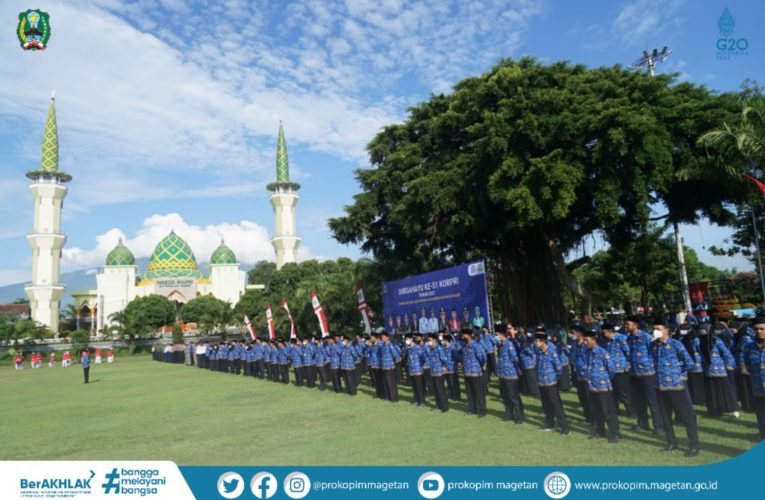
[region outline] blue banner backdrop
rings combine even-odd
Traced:
[[[413,332],[427,333],[436,332],[441,328],[455,332],[467,327],[491,326],[484,260],[461,265],[383,283],[383,307],[386,331],[393,334],[403,334]]]

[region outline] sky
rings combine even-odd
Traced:
[[[674,52],[656,71],[680,73],[678,77],[722,92],[736,90],[747,76],[764,83],[765,35],[759,26],[765,17],[765,3],[755,1],[626,0],[572,2],[544,0],[409,0],[285,1],[79,0],[75,2],[2,0],[0,8],[0,124],[0,285],[31,280],[30,250],[25,235],[32,230],[33,207],[25,172],[39,167],[41,139],[51,91],[55,90],[60,149],[60,168],[73,176],[63,213],[63,230],[69,236],[63,252],[62,271],[99,267],[121,236],[137,257],[148,257],[159,240],[173,230],[189,242],[199,261],[207,261],[222,237],[243,263],[275,259],[271,244],[273,214],[265,186],[275,179],[275,153],[279,119],[284,122],[292,179],[302,185],[298,206],[299,259],[361,257],[359,247],[337,244],[328,230],[326,219],[340,215],[359,190],[353,170],[370,166],[364,147],[384,125],[405,121],[408,107],[427,100],[432,93],[449,93],[456,82],[489,70],[500,59],[532,55],[544,62],[566,60],[591,66],[630,64],[647,48],[670,46]],[[729,238],[730,230],[703,223],[681,228],[686,245],[695,248],[703,261],[721,268],[752,269],[744,257],[714,257],[706,249]],[[51,37],[46,51],[22,51],[14,32],[19,12],[36,7],[51,14]],[[731,38],[748,42],[748,52],[718,60],[719,19],[726,5],[736,23]],[[600,245],[595,238],[584,243],[585,251],[592,252]]]

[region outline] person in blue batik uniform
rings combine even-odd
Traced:
[[[277,362],[281,381],[284,385],[289,383],[289,373],[290,351],[289,346],[285,345],[284,339],[279,338],[277,342]]]
[[[528,340],[524,334],[516,336],[520,345],[519,351],[520,365],[522,372],[522,388],[524,394],[537,397],[540,396],[537,369],[537,349],[533,340]]]
[[[669,331],[663,319],[659,318],[653,321],[653,335],[655,340],[650,346],[651,360],[655,370],[656,392],[661,413],[667,444],[662,452],[670,452],[678,449],[677,442],[673,427],[672,412],[685,424],[689,442],[689,448],[685,454],[688,458],[699,454],[699,443],[696,416],[684,380],[684,373],[693,367],[694,362],[681,342],[669,337]]]
[[[457,367],[458,355],[458,348],[459,342],[454,342],[452,335],[446,332],[443,336],[442,342],[447,358],[444,375],[450,399],[457,401],[461,400],[459,376]]]
[[[760,316],[756,318],[754,323],[755,337],[755,341],[746,346],[743,357],[746,368],[751,377],[752,393],[752,405],[756,415],[759,432],[761,440],[765,440],[765,317]]]
[[[500,395],[503,401],[505,410],[503,418],[503,421],[513,421],[519,425],[524,422],[523,405],[520,393],[519,382],[519,357],[514,344],[509,338],[508,330],[500,325],[496,331],[499,337],[499,348],[497,360],[497,375],[499,378],[499,383]]]
[[[365,355],[367,359],[367,364],[370,374],[370,378],[375,391],[375,397],[379,399],[386,399],[385,385],[384,378],[381,368],[380,347],[378,334],[373,332],[370,336],[370,339],[365,348]]]
[[[279,361],[278,342],[274,340],[268,340],[269,350],[269,358],[271,365],[270,380],[275,382],[279,382],[281,375]]]
[[[422,347],[414,339],[414,335],[407,333],[405,342],[406,344],[406,352],[407,370],[411,383],[413,395],[412,405],[420,406],[425,405],[425,398],[422,363]]]
[[[740,402],[741,410],[746,411],[753,411],[752,398],[752,390],[751,377],[745,363],[744,354],[750,344],[755,343],[752,336],[749,333],[750,328],[741,321],[733,322],[732,329],[734,332],[734,347],[732,351],[733,356],[736,363],[736,367],[734,375],[737,395]]]
[[[325,346],[323,342],[325,340],[321,335],[317,335],[315,339],[315,356],[314,358],[320,383],[320,390],[325,391],[330,379],[329,374],[329,359],[324,348]]]
[[[734,387],[728,379],[729,373],[732,378],[735,367],[734,358],[725,344],[719,336],[723,329],[722,325],[716,324],[713,328],[709,329],[706,334],[700,337],[699,352],[701,359],[701,365],[704,372],[704,381],[706,397],[706,404],[709,415],[716,418],[723,413],[733,413],[737,418],[739,414],[738,404],[734,391]]]
[[[471,330],[463,330],[462,337],[463,344],[460,359],[463,370],[469,407],[468,414],[478,414],[479,419],[486,415],[486,406],[485,395],[483,385],[483,371],[485,368],[486,358],[486,354],[482,346],[472,339]]]
[[[554,347],[548,343],[548,336],[545,328],[537,328],[535,332],[535,337],[538,381],[541,400],[546,423],[539,430],[547,432],[553,431],[556,418],[561,428],[561,435],[566,436],[571,434],[570,427],[561,403],[558,388],[558,377],[561,371],[557,353]]]
[[[485,377],[487,385],[487,388],[491,376],[496,374],[496,360],[495,351],[497,343],[498,343],[493,334],[490,333],[488,328],[483,327],[480,342],[487,354],[487,368]]]
[[[252,344],[247,343],[245,354],[245,363],[244,376],[252,376],[254,372],[253,368],[254,366],[254,352]]]
[[[436,407],[433,409],[437,409],[443,412],[447,412],[449,408],[448,403],[444,380],[444,370],[446,365],[447,359],[446,353],[440,344],[438,335],[434,333],[428,334],[428,344],[425,349],[426,354],[429,359],[431,368],[432,392],[433,393]]]
[[[585,357],[588,351],[583,335],[586,329],[582,325],[576,324],[569,329],[574,340],[572,347],[573,368],[575,376],[577,396],[583,411],[585,422],[589,424],[593,424],[593,418],[589,403],[589,395],[587,377],[587,366]]]
[[[314,360],[314,347],[310,339],[303,339],[303,361],[305,381],[308,388],[315,388],[316,374]]]
[[[619,423],[612,390],[613,388],[611,381],[615,373],[614,364],[608,352],[597,344],[597,332],[588,330],[583,333],[584,340],[588,350],[585,357],[586,363],[586,375],[590,400],[590,405],[594,422],[594,428],[591,437],[606,437],[606,425],[608,429],[608,442],[613,443],[619,442]]]
[[[290,348],[291,366],[294,370],[295,374],[295,382],[298,387],[302,386],[304,377],[303,372],[303,364],[302,366],[303,359],[302,346],[295,337],[290,340]]]
[[[625,328],[628,334],[628,344],[630,348],[630,377],[633,399],[633,404],[637,417],[637,425],[632,428],[633,432],[640,429],[650,431],[648,420],[648,408],[650,407],[654,425],[654,434],[660,435],[664,434],[660,409],[659,409],[656,390],[656,377],[650,353],[651,336],[639,329],[639,319],[635,316],[630,316],[626,319]]]
[[[559,362],[561,366],[561,374],[558,378],[558,384],[559,392],[565,392],[569,391],[572,385],[572,375],[570,363],[573,356],[572,347],[563,341],[562,331],[554,329],[548,329],[548,337],[553,343],[558,353]]]
[[[614,367],[614,374],[611,381],[613,389],[613,393],[616,404],[616,409],[618,414],[618,403],[621,402],[624,406],[626,414],[629,418],[634,418],[634,410],[632,404],[632,394],[629,375],[629,362],[630,352],[626,336],[617,332],[614,325],[610,323],[604,323],[601,327],[603,338],[600,345],[608,352]]]
[[[89,382],[90,357],[90,352],[86,347],[81,354],[81,363],[83,368],[84,384],[88,384]]]
[[[397,350],[396,346],[391,343],[388,333],[383,331],[381,335],[381,341],[379,345],[377,353],[379,357],[380,372],[382,376],[383,388],[382,394],[391,402],[398,402],[399,398],[396,371],[396,364],[401,352]]]
[[[325,348],[329,359],[329,365],[330,375],[332,380],[334,392],[339,393],[343,392],[342,385],[342,377],[340,367],[340,361],[342,336],[336,335],[329,339]]]
[[[340,366],[342,370],[345,385],[349,395],[356,395],[357,391],[356,375],[357,371],[356,363],[359,357],[358,351],[354,345],[352,345],[349,337],[345,336],[343,339],[343,344],[340,357]]]

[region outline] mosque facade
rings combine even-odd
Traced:
[[[73,291],[77,328],[88,329],[93,334],[113,322],[113,314],[123,310],[132,299],[152,295],[161,295],[182,304],[196,297],[211,295],[234,306],[246,289],[246,274],[232,249],[222,240],[209,259],[208,271],[202,273],[192,249],[182,236],[172,231],[155,246],[146,269],[142,271],[138,268],[134,255],[121,239],[108,255],[96,278],[96,290]],[[57,333],[59,326],[59,310],[65,287],[60,280],[60,262],[66,236],[61,229],[61,212],[71,176],[61,171],[58,164],[58,135],[54,97],[49,108],[43,139],[41,168],[26,173],[32,181],[30,187],[35,205],[34,231],[26,236],[32,250],[33,275],[25,290],[29,299],[32,318]],[[272,240],[277,268],[296,260],[300,239],[296,230],[296,207],[300,185],[289,180],[289,165],[283,127],[280,122],[277,141],[277,181],[268,185],[275,223]]]

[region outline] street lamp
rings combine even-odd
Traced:
[[[642,56],[633,62],[631,66],[627,66],[629,70],[643,71],[647,68],[651,76],[655,76],[655,70],[656,64],[666,61],[672,51],[669,47],[665,46],[660,50],[655,47],[652,51],[644,50]],[[679,265],[683,299],[685,307],[689,314],[692,312],[688,280],[681,237],[677,221],[673,221],[678,261]]]

